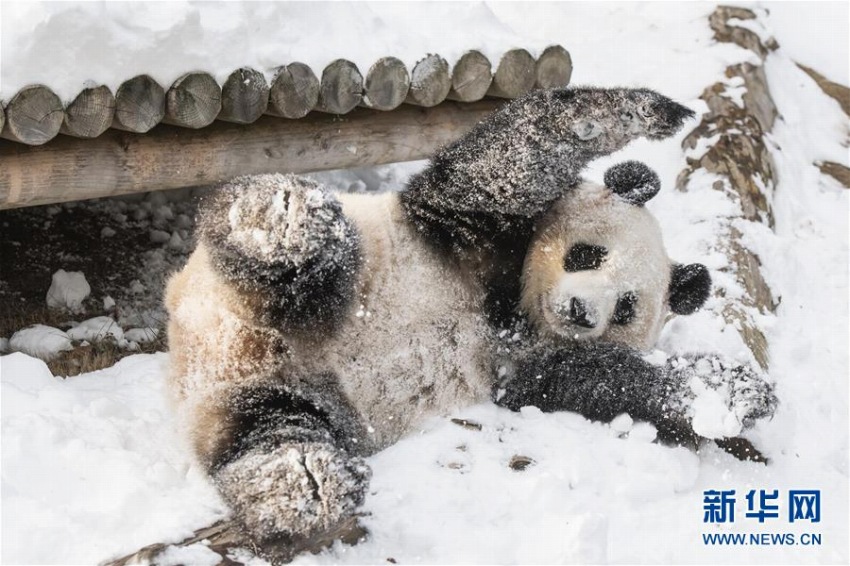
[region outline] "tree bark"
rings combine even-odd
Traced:
[[[753,312],[768,313],[775,311],[776,304],[769,287],[761,274],[759,257],[743,244],[741,232],[734,226],[737,221],[759,222],[773,228],[774,218],[769,198],[775,188],[776,170],[764,136],[771,131],[778,113],[771,97],[762,65],[744,63],[727,67],[726,74],[728,78],[738,77],[744,85],[743,104],[739,105],[727,91],[727,84],[719,82],[705,89],[701,97],[709,108],[699,124],[683,141],[683,147],[692,150],[709,139],[715,140],[701,156],[688,159],[688,164],[677,180],[677,189],[686,191],[691,177],[696,170],[703,169],[719,177],[712,187],[723,192],[739,204],[739,214],[729,218],[716,243],[728,258],[731,272],[744,290],[744,297],[731,300],[720,296],[724,303],[721,313],[725,320],[737,330],[760,366],[766,370],[769,365],[769,351],[764,333],[755,320]],[[755,20],[755,13],[742,8],[720,6],[708,19],[718,41],[735,43],[754,52],[762,61],[777,46],[774,40],[762,43],[755,32],[729,24],[730,19]]]

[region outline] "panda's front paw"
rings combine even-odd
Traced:
[[[214,250],[240,255],[263,264],[300,267],[317,257],[350,244],[355,234],[343,214],[340,202],[334,195],[312,180],[292,175],[276,175],[242,176],[224,185],[202,206],[199,224],[202,237]]]
[[[753,426],[756,420],[773,417],[778,404],[773,385],[764,374],[747,365],[738,364],[715,355],[690,355],[672,358],[668,363],[668,368],[674,378],[682,384],[683,398],[695,432],[706,438],[730,438]]]
[[[329,444],[299,443],[288,443],[269,451],[253,450],[224,466],[213,476],[220,491],[260,553],[276,563],[288,561],[296,554],[305,550],[316,551],[338,540],[354,543],[366,533],[357,524],[356,511],[363,502],[371,474],[370,470],[363,459],[351,456]]]

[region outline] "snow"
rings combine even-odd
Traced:
[[[82,272],[67,272],[62,269],[58,269],[52,276],[52,283],[48,291],[46,299],[48,307],[52,308],[67,309],[73,312],[81,310],[82,301],[90,295],[91,289]]]
[[[99,316],[84,321],[71,328],[67,333],[70,338],[74,340],[94,342],[102,340],[109,336],[117,342],[121,341],[124,337],[124,332],[111,317],[103,316]]]
[[[65,331],[45,325],[37,324],[18,331],[11,336],[8,346],[11,351],[20,352],[48,361],[56,357],[60,352],[72,350],[71,338]]]
[[[324,554],[298,556],[296,563],[484,563],[848,563],[848,546],[848,340],[848,241],[850,194],[813,165],[822,159],[847,164],[847,116],[793,63],[796,59],[846,83],[847,4],[764,4],[771,12],[766,31],[780,42],[765,68],[780,116],[769,139],[779,181],[773,199],[776,230],[740,222],[743,243],[759,255],[762,271],[779,305],[775,315],[753,314],[770,343],[770,374],[780,401],[776,416],[746,434],[771,461],[768,466],[736,460],[713,446],[696,453],[654,444],[655,428],[622,415],[609,425],[590,422],[574,413],[546,414],[530,408],[514,414],[486,403],[449,415],[481,423],[481,431],[458,426],[446,418],[431,419],[421,430],[368,460],[374,474],[364,510],[370,539],[354,547],[337,544]],[[113,80],[116,66],[133,75],[163,55],[157,78],[167,83],[186,68],[217,62],[216,72],[252,63],[266,71],[298,48],[322,58],[392,53],[391,45],[414,53],[432,39],[451,48],[469,44],[469,28],[492,53],[512,44],[531,46],[559,42],[571,51],[576,83],[652,87],[702,112],[701,89],[722,78],[726,65],[753,59],[741,48],[715,43],[704,19],[714,6],[701,3],[463,4],[456,20],[467,26],[464,38],[455,37],[453,24],[438,18],[458,5],[335,5],[339,18],[328,18],[328,7],[256,4],[22,4],[11,7],[26,16],[9,25],[10,4],[3,3],[3,62],[54,51],[58,79],[72,93],[80,79]],[[2,357],[2,563],[96,563],[155,542],[176,542],[227,513],[213,487],[190,458],[163,391],[168,355],[135,355],[105,370],[60,381],[39,361],[19,353]],[[738,212],[706,173],[693,176],[687,193],[672,189],[684,163],[680,137],[660,143],[641,142],[594,164],[586,176],[598,182],[609,165],[629,159],[643,160],[659,173],[663,189],[647,206],[659,219],[672,258],[709,265],[716,285],[734,299],[743,293],[715,244],[721,223]],[[749,489],[821,489],[824,518],[819,524],[743,520],[714,527],[703,523],[703,490],[736,489],[740,514]],[[668,322],[652,361],[687,352],[715,352],[742,362],[752,359],[736,330],[723,322],[721,300],[713,297],[702,312]],[[398,190],[422,162],[311,175],[340,190]],[[822,532],[823,546],[705,546],[699,535],[708,532],[778,532]],[[42,356],[71,341],[60,329],[38,326],[13,334],[9,347]],[[706,388],[694,409],[706,433],[734,426]],[[56,25],[92,20],[83,40],[67,55],[61,42],[80,34],[55,34]],[[171,562],[214,563],[204,545],[168,550]],[[248,14],[258,15],[256,33],[240,35],[241,49],[227,49]],[[2,97],[17,90],[20,72],[3,65]],[[417,31],[399,40],[391,22],[416,19]],[[521,472],[507,466],[517,454],[535,461]],[[187,41],[181,57],[170,57],[180,36]],[[119,29],[125,46],[105,40]],[[154,215],[165,202],[152,202],[144,213]],[[125,339],[139,341],[138,329],[126,330]],[[263,42],[270,28],[283,40]],[[145,50],[127,59],[131,47]],[[88,57],[92,65],[70,64]]]

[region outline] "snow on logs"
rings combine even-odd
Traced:
[[[427,108],[435,106],[447,99],[463,102],[475,102],[485,97],[516,98],[534,89],[568,85],[572,69],[569,53],[560,46],[549,46],[536,61],[525,49],[513,49],[504,53],[497,64],[478,51],[467,51],[452,64],[440,55],[430,53],[410,68],[394,56],[381,58],[370,67],[364,76],[353,62],[341,59],[332,62],[319,73],[302,63],[293,62],[279,68],[270,83],[262,71],[244,67],[233,71],[221,85],[208,73],[193,72],[180,77],[171,85],[161,85],[149,75],[140,75],[125,81],[114,93],[105,85],[89,84],[65,105],[46,85],[31,85],[22,89],[4,104],[0,104],[0,131],[3,138],[28,145],[43,145],[59,133],[80,138],[96,138],[110,127],[136,133],[146,133],[162,122],[192,129],[205,128],[217,120],[243,124],[253,123],[264,114],[291,119],[303,118],[312,111],[345,115],[358,106],[385,111],[393,110],[403,103]]]

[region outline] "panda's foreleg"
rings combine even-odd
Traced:
[[[680,376],[647,362],[633,349],[613,344],[593,343],[555,350],[542,349],[528,353],[514,363],[515,369],[511,378],[496,393],[495,400],[500,405],[516,411],[525,406],[535,406],[545,412],[564,411],[576,412],[591,420],[609,422],[622,413],[627,413],[634,419],[649,422],[656,426],[660,440],[693,447],[698,446],[699,436],[694,431],[679,400],[683,385]]]
[[[344,422],[345,407],[338,407],[327,400],[315,401],[279,384],[245,388],[235,391],[224,404],[212,409],[215,413],[209,422],[221,423],[217,442],[207,444],[209,452],[200,455],[221,495],[231,508],[235,518],[263,556],[275,563],[287,561],[303,550],[316,550],[338,539],[353,543],[365,533],[357,524],[356,511],[363,500],[369,483],[370,471],[363,459],[354,454],[352,435],[357,427]]]
[[[199,215],[199,239],[208,249],[214,269],[253,305],[261,322],[286,330],[313,329],[332,326],[344,317],[352,299],[360,262],[360,237],[354,225],[346,218],[336,197],[311,181],[292,176],[262,175],[237,179],[221,187],[203,203]]]
[[[663,367],[654,365],[644,360],[638,351],[614,344],[593,343],[552,351],[542,349],[528,353],[514,363],[513,377],[495,392],[496,403],[513,410],[532,405],[546,412],[566,410],[579,413],[589,419],[608,422],[623,413],[628,413],[632,418],[649,422],[656,426],[660,440],[696,448],[703,439],[694,430],[690,406],[695,396],[694,386],[714,389],[721,398],[726,398],[729,410],[740,423],[742,429],[750,427],[756,419],[772,417],[778,403],[772,386],[748,366],[731,364],[709,355],[670,358]],[[728,442],[729,438],[715,438],[719,443]]]

